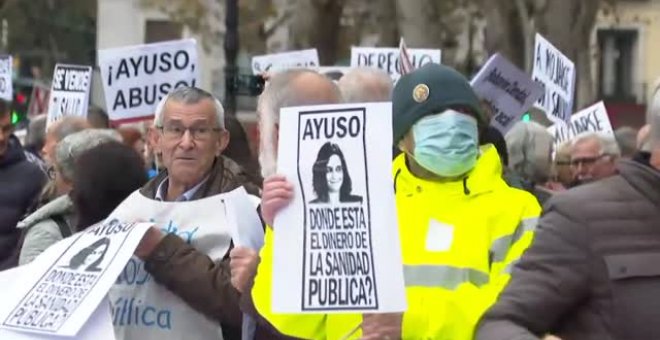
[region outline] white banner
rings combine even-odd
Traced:
[[[121,223],[115,219],[93,226],[86,230],[56,243],[39,256],[24,275],[21,284],[16,286],[11,293],[4,296],[0,305],[0,327],[10,330],[70,337],[78,334],[106,295],[151,224]]]
[[[602,101],[577,113],[571,117],[571,121],[568,125],[562,122],[549,127],[548,131],[554,136],[555,146],[559,145],[574,138],[578,135],[585,132],[598,132],[608,134],[614,134],[605,105]]]
[[[351,52],[351,67],[372,67],[380,69],[387,72],[395,82],[401,77],[401,73],[399,60],[400,56],[400,48],[384,48],[362,47],[352,47]],[[431,62],[441,64],[441,50],[437,49],[413,49],[407,48],[414,69],[417,69],[426,64]]]
[[[0,98],[10,102],[13,101],[13,86],[12,77],[13,69],[12,56],[8,55],[2,55],[0,58]]]
[[[92,67],[88,66],[57,64],[55,67],[50,94],[48,109],[48,119],[47,124],[49,125],[57,121],[66,116],[73,116],[86,117],[88,107],[92,76]]]
[[[192,39],[151,44],[99,50],[99,62],[105,95],[107,110],[110,120],[115,121],[128,121],[144,119],[154,115],[156,107],[159,101],[172,90],[180,86],[198,86],[200,79],[196,42]]]
[[[545,111],[549,119],[554,122],[569,122],[572,111],[576,76],[574,63],[543,37],[537,33],[535,43],[534,65],[532,77],[535,81],[542,83],[545,87],[544,95],[536,102],[535,106],[540,109]]]
[[[257,56],[252,58],[252,70],[255,75],[265,72],[275,72],[295,68],[316,68],[320,65],[317,49],[306,49],[308,50],[303,50]]]
[[[400,312],[405,310],[406,303],[391,170],[391,103],[372,103],[368,104],[336,105],[289,108],[282,109],[279,135],[278,172],[286,176],[294,186],[295,195],[293,201],[277,215],[274,225],[274,247],[273,292],[273,311],[278,313],[389,312]]]
[[[496,128],[504,135],[520,118],[543,94],[543,86],[534,81],[524,72],[511,63],[505,58],[498,53],[492,56],[486,64],[474,78],[471,82],[472,87],[481,99],[489,102],[495,112],[490,124]]]

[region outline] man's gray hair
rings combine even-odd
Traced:
[[[509,168],[516,171],[526,179],[531,181],[536,184],[543,184],[549,180],[551,173],[551,157],[554,141],[552,134],[549,133],[544,126],[532,121],[528,122],[520,121],[513,126],[506,134],[505,138],[509,159]]]
[[[57,142],[62,141],[66,137],[70,135],[90,128],[90,124],[85,118],[74,116],[67,116],[47,127],[47,134],[54,136]]]
[[[386,102],[391,100],[393,85],[391,77],[385,72],[379,69],[366,67],[351,70],[338,81],[338,85],[344,100],[347,103],[378,102]]]
[[[259,117],[260,145],[259,158],[263,177],[267,177],[275,173],[276,161],[276,151],[271,139],[275,134],[275,128],[280,119],[280,110],[285,107],[319,104],[325,104],[306,98],[295,85],[295,80],[304,75],[316,75],[321,79],[327,81],[330,88],[336,98],[341,101],[341,92],[334,82],[322,75],[312,70],[304,69],[291,69],[276,74],[269,80],[263,92],[258,99],[257,109]]]
[[[26,140],[26,145],[38,147],[40,151],[45,142],[46,129],[47,121],[47,114],[40,114],[31,119],[27,129]]]
[[[610,134],[608,134],[597,132],[586,132],[576,136],[572,143],[573,146],[583,143],[590,140],[594,140],[598,142],[600,146],[600,151],[598,152],[602,155],[606,155],[618,157],[622,155],[619,147],[614,136]]]
[[[164,111],[166,103],[171,100],[172,101],[185,104],[196,104],[203,100],[207,99],[213,101],[215,107],[215,111],[217,123],[217,127],[223,129],[225,128],[224,117],[224,108],[218,99],[210,93],[201,89],[195,87],[181,86],[175,89],[165,96],[162,99],[157,106],[155,113],[154,124],[155,127],[163,127]]]
[[[70,182],[75,177],[74,168],[77,158],[86,151],[94,147],[104,143],[113,141],[122,142],[122,138],[118,132],[110,129],[88,129],[70,135],[66,137],[57,144],[55,151],[55,163],[62,177]]]

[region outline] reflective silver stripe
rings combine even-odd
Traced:
[[[502,271],[503,274],[511,274],[516,265],[518,264],[519,260],[515,260],[508,264]]]
[[[523,219],[516,229],[512,235],[507,235],[500,238],[494,241],[491,247],[490,251],[492,255],[492,262],[499,262],[504,260],[511,246],[517,242],[522,236],[526,232],[533,231],[536,229],[538,222],[538,218],[529,218],[527,219]]]
[[[416,286],[427,287],[439,287],[451,290],[456,289],[460,284],[468,282],[477,286],[481,286],[489,282],[489,274],[473,269],[439,265],[404,265],[404,279],[406,287]]]

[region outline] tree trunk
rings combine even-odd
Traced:
[[[321,65],[332,65],[337,61],[340,27],[344,4],[344,0],[301,0],[296,2],[297,6],[297,10],[292,24],[292,28],[290,32],[294,49],[310,48],[315,47],[318,51]]]

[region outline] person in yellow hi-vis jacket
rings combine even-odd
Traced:
[[[541,208],[530,193],[508,187],[502,179],[502,164],[493,145],[478,146],[479,132],[488,125],[476,96],[468,82],[462,75],[447,66],[428,64],[400,79],[393,92],[393,130],[395,143],[404,152],[393,161],[393,174],[408,307],[405,313],[375,314],[273,314],[271,305],[273,271],[273,229],[267,227],[265,245],[259,255],[261,259],[249,295],[259,316],[285,336],[309,339],[471,339],[477,321],[507,283],[513,266],[531,242]],[[293,198],[293,186],[281,176],[272,175],[264,183],[261,211],[265,222],[271,226],[275,215]]]

